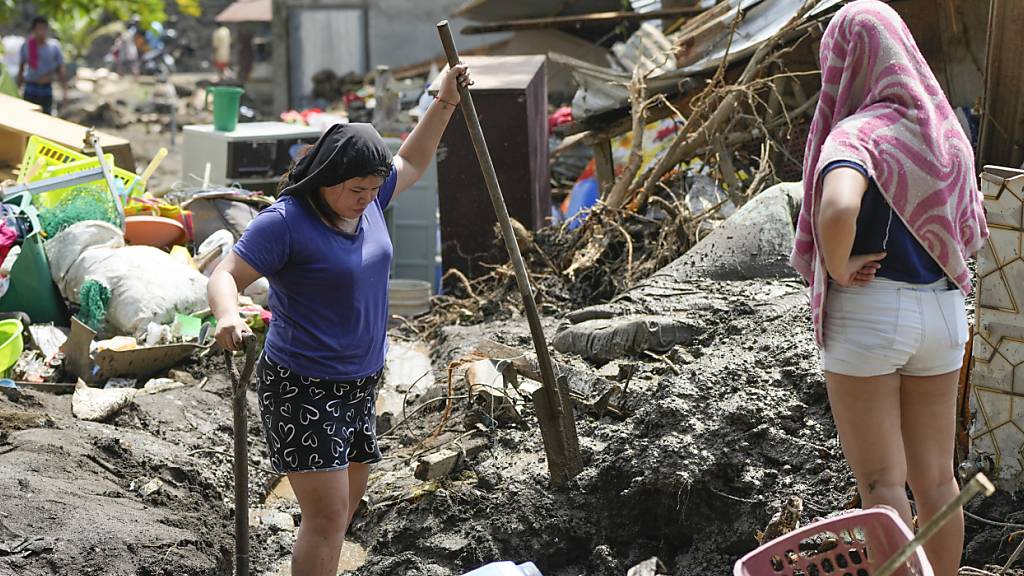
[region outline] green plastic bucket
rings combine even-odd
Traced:
[[[209,97],[213,95],[213,124],[215,130],[229,132],[235,130],[239,114],[241,95],[245,92],[242,88],[230,86],[211,86],[206,89],[206,106],[209,107]]]
[[[0,322],[0,374],[6,375],[9,371],[18,361],[24,349],[24,345],[22,333],[24,328],[20,321],[16,319],[4,320]]]

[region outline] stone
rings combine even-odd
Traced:
[[[464,460],[473,458],[488,447],[491,443],[487,437],[475,437],[464,441],[461,446],[461,450],[457,449],[447,448],[420,458],[417,465],[415,473],[416,478],[423,481],[434,480],[447,476],[453,472]]]

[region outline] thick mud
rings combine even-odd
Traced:
[[[16,403],[0,396],[0,530],[0,574],[36,575],[220,575],[232,572],[233,555],[230,393],[221,360],[191,367],[198,375],[211,377],[202,390],[195,386],[135,398],[135,403],[104,424],[75,420],[71,413],[71,397],[25,392]],[[251,397],[251,434],[250,497],[258,501],[267,493],[272,476],[260,469],[268,467],[255,414],[255,396]],[[256,560],[260,561],[262,547],[256,546]]]
[[[556,361],[576,371],[613,381],[623,390],[612,402],[619,412],[598,417],[582,409],[576,417],[585,469],[568,488],[551,489],[537,422],[529,403],[520,403],[522,422],[496,420],[469,403],[463,377],[455,370],[452,410],[445,420],[443,398],[448,394],[447,365],[467,357],[482,340],[492,340],[525,351],[531,346],[525,322],[518,318],[477,325],[445,327],[434,351],[435,385],[421,397],[409,395],[397,428],[382,438],[386,460],[374,470],[365,506],[359,511],[350,537],[367,547],[368,561],[353,572],[362,576],[407,575],[454,576],[496,559],[533,560],[547,576],[618,575],[649,556],[659,556],[672,575],[728,574],[735,559],[756,546],[755,535],[791,495],[804,499],[802,523],[843,510],[854,502],[854,485],[838,444],[810,331],[804,289],[794,281],[678,281],[665,278],[604,307],[568,315],[578,322],[646,315],[687,323],[691,335],[667,349],[646,350],[601,364],[590,364],[578,356],[556,353]],[[229,390],[221,358],[210,357],[185,368],[205,383],[142,397],[108,423],[85,423],[71,417],[70,397],[27,392],[16,403],[0,396],[0,575],[218,575],[231,573],[233,560]],[[969,506],[975,516],[1009,525],[993,525],[969,518],[966,561],[974,566],[1001,565],[1016,545],[1009,537],[1024,520],[1024,502],[1002,493]],[[300,517],[294,501],[275,499],[264,506],[270,513],[253,527],[253,574],[279,574],[286,562]],[[488,447],[445,478],[423,482],[413,477],[418,457],[431,449],[461,447],[472,434],[488,438]],[[250,397],[250,498],[256,507],[274,483]],[[545,320],[549,340],[572,327],[568,320]]]
[[[803,498],[803,524],[850,507],[856,502],[853,478],[845,465],[827,403],[823,378],[809,326],[805,292],[798,283],[785,281],[750,282],[662,281],[603,309],[620,317],[638,313],[687,321],[695,330],[693,339],[653,356],[645,353],[598,367],[566,355],[555,355],[558,361],[612,377],[626,390],[618,400],[629,416],[625,418],[577,416],[585,470],[568,489],[550,490],[537,421],[526,406],[526,429],[506,426],[489,430],[491,448],[472,459],[461,473],[437,484],[413,481],[408,463],[381,473],[371,487],[370,519],[359,528],[372,545],[361,575],[410,574],[454,576],[494,559],[533,560],[546,575],[620,575],[643,559],[658,555],[674,575],[729,574],[736,559],[757,546],[755,537],[790,495]],[[527,351],[530,343],[523,320],[443,329],[437,361],[441,366],[466,356],[476,342],[489,338]],[[966,562],[976,565],[1002,563],[1015,546],[1006,540],[1012,529],[970,523]],[[1019,523],[1021,502],[1001,494],[971,507],[978,515]],[[548,324],[548,338],[569,327]],[[576,317],[608,316],[599,310]],[[475,421],[469,410],[462,415],[468,425]]]

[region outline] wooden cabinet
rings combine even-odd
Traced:
[[[547,93],[544,56],[515,56],[485,57],[463,57],[470,68],[473,81],[472,94],[509,214],[529,229],[538,229],[549,221],[551,213],[547,128]],[[438,187],[443,270],[458,269],[471,278],[487,272],[486,264],[502,263],[508,257],[495,232],[496,218],[463,116],[460,109],[453,117],[444,135],[437,157]]]

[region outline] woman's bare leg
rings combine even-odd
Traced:
[[[351,462],[348,470],[349,474],[348,480],[349,490],[348,502],[349,508],[349,525],[357,511],[361,500],[365,492],[367,486],[370,469],[370,465],[366,464]]]
[[[932,377],[902,377],[902,430],[908,468],[908,478],[919,515],[919,523],[925,524],[948,502],[958,496],[959,492],[953,469],[955,442],[956,403],[958,390],[959,371]],[[923,546],[937,576],[954,576],[958,572],[964,544],[964,519],[962,509],[952,516],[943,527]]]
[[[852,377],[826,372],[828,395],[844,454],[855,475],[864,508],[886,505],[896,509],[908,526],[912,525],[911,512],[905,489],[907,470],[903,444],[901,437],[900,378],[897,374],[868,378]]]
[[[294,548],[291,569],[292,576],[336,576],[340,553],[349,521],[349,483],[347,470],[335,471],[292,473],[287,476],[299,502],[302,518]]]

